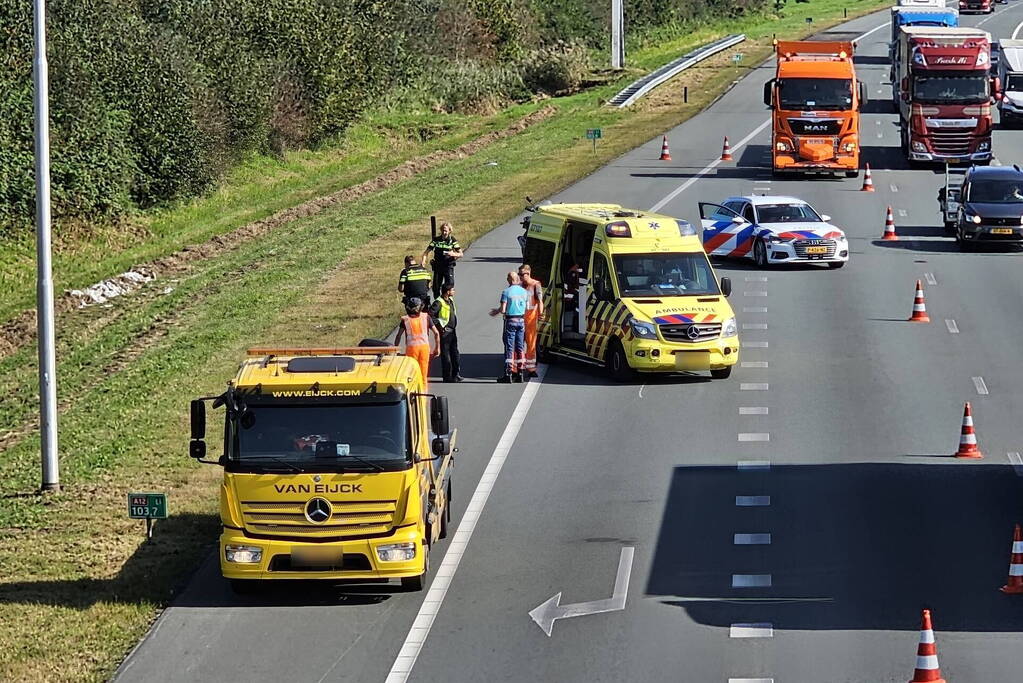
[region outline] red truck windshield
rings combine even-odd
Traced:
[[[987,73],[965,74],[953,72],[933,72],[925,74],[917,74],[914,79],[913,100],[920,103],[943,104],[976,104],[988,102],[990,97],[988,89],[989,83]]]

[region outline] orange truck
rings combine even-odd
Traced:
[[[857,177],[860,165],[859,112],[866,99],[865,84],[857,80],[853,62],[854,43],[833,41],[780,41],[776,43],[777,67],[776,76],[764,85],[764,103],[772,109],[773,126],[772,145],[774,173],[844,174],[848,177]]]

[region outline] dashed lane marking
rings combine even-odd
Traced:
[[[768,311],[767,307],[743,307],[743,313],[767,313]]]
[[[770,496],[735,496],[735,503],[737,507],[759,507],[770,506]]]
[[[769,390],[769,383],[740,383],[740,391],[765,391]]]
[[[742,471],[765,471],[770,470],[770,460],[742,460],[737,462],[737,470]],[[737,506],[738,504],[738,498],[737,500]]]
[[[768,361],[741,361],[740,365],[744,368],[762,369],[766,369],[770,366]]]
[[[769,415],[769,407],[764,407],[748,406],[746,407],[739,407],[739,415]]]
[[[729,678],[727,683],[775,683],[774,678]]]
[[[906,210],[902,209],[898,209],[897,212],[900,218],[904,218],[908,216],[908,214]]]
[[[981,377],[973,377],[972,380],[974,384],[976,390],[978,394],[982,396],[989,395],[989,391],[983,378]]]
[[[772,574],[732,574],[732,588],[749,588],[772,587]]]
[[[959,334],[959,329],[955,320],[953,319],[946,319],[945,323],[949,333],[954,334]]]
[[[1023,458],[1019,452],[1008,452],[1007,456],[1017,476],[1023,476]]]
[[[747,297],[768,297],[768,291],[756,290],[752,290],[750,291],[744,291],[743,295]]]
[[[773,637],[773,624],[769,623],[737,623],[731,625],[729,634],[730,638],[769,638]]]
[[[746,282],[767,282],[768,278],[765,276],[748,276],[744,278]]]
[[[898,187],[894,184],[890,184],[890,189],[893,193],[897,193],[898,191]]]
[[[769,343],[766,341],[745,341],[740,343],[743,348],[769,348]]]
[[[933,286],[938,284],[936,279],[933,273],[928,272],[924,274],[925,281],[928,285]]]
[[[738,442],[770,442],[770,433],[738,433]]]
[[[768,330],[768,324],[766,323],[742,323],[742,330]]]
[[[734,533],[733,545],[769,545],[772,541],[770,533]]]

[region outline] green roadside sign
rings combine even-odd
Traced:
[[[128,493],[128,514],[130,519],[165,519],[168,517],[167,510],[167,498],[165,493]]]
[[[587,129],[586,134],[586,138],[591,140],[602,139],[602,129],[598,128],[593,129]]]

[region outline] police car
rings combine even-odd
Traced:
[[[720,204],[701,202],[699,206],[703,231],[702,238],[705,250],[709,255],[736,258],[752,258],[758,266],[794,262],[825,262],[831,268],[841,268],[849,259],[849,246],[844,232],[828,222],[831,217],[819,214],[806,202],[797,198],[785,196],[736,196],[728,198]]]

